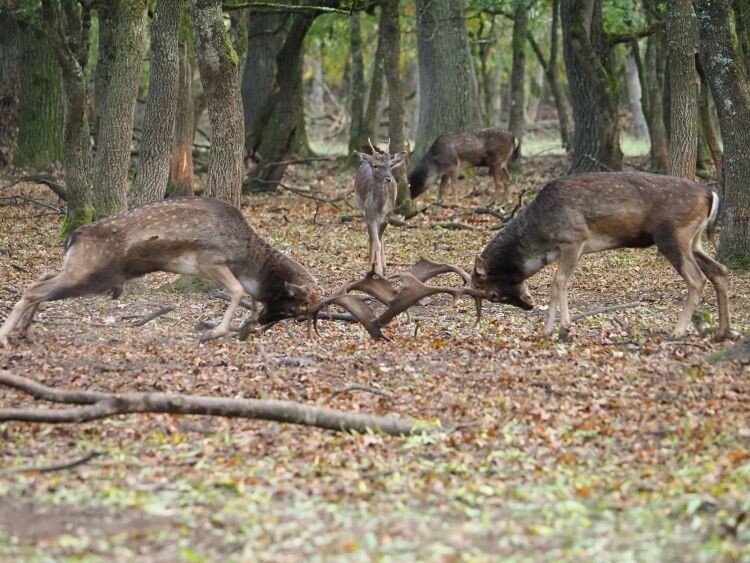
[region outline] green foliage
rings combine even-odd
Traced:
[[[602,3],[602,15],[605,31],[608,33],[628,33],[645,27],[646,23],[646,17],[644,12],[639,9],[639,2],[636,0],[608,0]]]
[[[13,18],[19,23],[34,26],[41,26],[42,22],[41,5],[41,0],[21,0],[12,11]]]

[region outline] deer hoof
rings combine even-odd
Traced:
[[[566,342],[569,340],[570,332],[568,327],[561,327],[559,332],[558,339],[559,342]]]
[[[722,331],[717,331],[714,336],[714,341],[719,342],[726,340],[730,340],[735,341],[739,339],[740,335],[738,332],[731,329],[729,329]]]

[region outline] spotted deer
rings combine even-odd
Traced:
[[[383,235],[395,205],[398,187],[391,171],[403,163],[406,153],[402,152],[391,154],[379,151],[369,143],[373,154],[368,154],[355,151],[361,160],[355,181],[355,203],[362,214],[366,224],[369,242],[369,269],[379,275],[383,275],[386,264],[385,252],[383,242]]]
[[[0,330],[0,345],[7,345],[9,336],[16,328],[22,336],[27,332],[37,308],[42,302],[107,292],[115,298],[121,295],[125,281],[157,271],[194,275],[217,284],[231,292],[231,301],[219,325],[203,333],[199,340],[204,341],[228,335],[233,314],[245,295],[264,305],[257,321],[263,324],[306,313],[308,308],[319,300],[319,287],[314,277],[301,265],[272,246],[253,230],[238,209],[218,199],[184,197],[153,203],[79,228],[68,237],[61,273],[43,275],[38,282],[30,286],[13,309]]]
[[[500,127],[493,127],[462,132],[444,134],[438,137],[424,156],[408,176],[412,199],[423,193],[436,182],[440,181],[438,199],[442,202],[449,186],[452,188],[454,204],[457,202],[457,181],[460,168],[487,166],[495,186],[495,199],[497,200],[502,189],[502,201],[507,202],[510,196],[509,187],[511,178],[506,166],[517,159],[521,141],[510,132]]]
[[[560,340],[567,339],[570,326],[567,285],[582,254],[627,247],[640,248],[655,245],[687,282],[688,296],[672,334],[677,339],[685,334],[707,278],[716,290],[719,313],[719,326],[715,338],[722,339],[732,336],[728,304],[726,268],[707,255],[701,245],[701,236],[705,229],[711,235],[717,222],[720,198],[707,186],[681,178],[637,172],[605,172],[584,174],[556,179],[544,186],[532,203],[514,220],[495,236],[476,259],[472,277],[473,286],[482,290],[490,301],[532,309],[535,304],[525,280],[549,263],[559,261],[552,283],[549,308],[543,333],[550,338],[556,325],[556,309],[560,307]]]

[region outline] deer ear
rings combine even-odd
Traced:
[[[403,164],[406,154],[405,150],[404,152],[400,152],[395,154],[391,156],[391,169],[394,169],[399,166]]]
[[[478,276],[483,277],[487,275],[487,265],[485,260],[480,256],[476,256],[475,263],[474,271]]]
[[[354,150],[353,152],[358,155],[362,163],[372,164],[372,158],[370,155]]]
[[[298,299],[307,298],[311,295],[312,291],[310,287],[303,285],[298,285],[290,283],[285,281],[284,284],[287,293],[291,298]]]

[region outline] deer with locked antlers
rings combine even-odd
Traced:
[[[184,197],[154,203],[81,227],[71,234],[67,242],[62,271],[56,274],[46,274],[28,289],[13,309],[0,330],[0,345],[7,344],[9,335],[17,328],[21,336],[25,334],[38,307],[42,302],[107,292],[115,298],[121,294],[125,282],[151,272],[162,271],[198,276],[225,288],[231,293],[231,301],[219,325],[203,333],[199,340],[204,341],[229,334],[233,315],[245,294],[264,305],[257,322],[264,324],[304,314],[319,298],[319,286],[314,277],[301,265],[269,244],[252,229],[238,209],[218,199]]]
[[[707,278],[716,289],[720,322],[715,338],[724,339],[732,336],[728,304],[726,268],[707,255],[701,245],[701,236],[705,229],[710,234],[716,226],[719,209],[719,196],[706,186],[683,178],[632,172],[604,172],[583,174],[556,179],[546,185],[527,208],[492,239],[476,260],[472,277],[473,285],[482,291],[490,301],[515,305],[525,309],[534,309],[534,301],[524,281],[547,264],[558,260],[558,267],[551,284],[551,296],[544,333],[548,338],[554,332],[558,304],[560,309],[560,340],[567,339],[571,322],[568,306],[568,283],[582,254],[627,247],[640,248],[655,245],[687,282],[688,296],[672,334],[677,339],[685,334]]]
[[[391,171],[403,163],[406,153],[402,152],[391,154],[387,151],[383,152],[376,149],[368,139],[372,155],[355,151],[362,161],[358,170],[355,181],[355,201],[364,218],[367,228],[369,243],[369,269],[382,276],[386,265],[385,252],[383,242],[383,235],[395,205],[398,187]]]
[[[500,127],[493,127],[462,132],[441,135],[435,140],[428,151],[408,176],[412,199],[426,191],[436,181],[440,181],[438,199],[442,202],[449,187],[452,187],[454,204],[457,203],[457,183],[459,170],[468,167],[487,166],[495,186],[495,200],[499,198],[502,190],[502,202],[508,202],[510,194],[509,186],[512,179],[506,167],[517,159],[521,141],[510,132]]]

